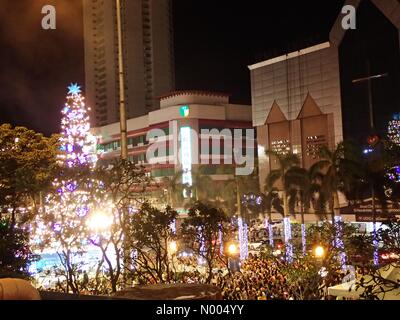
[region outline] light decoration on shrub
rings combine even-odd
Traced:
[[[246,223],[245,224],[242,218],[238,218],[238,224],[240,251],[240,260],[246,260],[248,257],[248,227]]]
[[[286,260],[290,263],[294,262],[293,261],[293,246],[291,242],[292,237],[291,224],[289,216],[283,219],[284,235],[285,239],[286,255]]]
[[[175,219],[171,224],[170,227],[173,234],[175,235],[177,231],[177,223]]]
[[[373,245],[374,249],[373,256],[373,260],[374,266],[379,266],[379,242],[377,238],[377,228],[376,223],[373,223]]]
[[[306,255],[307,248],[306,247],[306,225],[304,224],[302,224],[301,227],[302,246],[303,255]]]
[[[343,269],[346,265],[346,261],[347,261],[344,245],[343,239],[343,228],[342,224],[343,220],[341,216],[335,216],[335,226],[336,234],[334,242],[334,247],[340,251],[339,255],[339,259],[342,267]]]
[[[198,261],[199,265],[203,265],[205,264],[205,260],[204,257],[206,253],[206,246],[205,241],[203,235],[203,231],[201,227],[199,227],[198,230],[200,241],[200,255],[198,259]]]
[[[400,166],[397,166],[388,171],[387,175],[389,179],[396,183],[400,183]]]
[[[220,255],[222,256],[224,252],[223,234],[222,230],[222,226],[220,223],[219,228],[219,235],[220,251]]]

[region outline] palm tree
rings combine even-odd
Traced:
[[[237,212],[238,216],[243,216],[242,199],[243,195],[252,193],[257,194],[259,191],[259,185],[258,180],[256,175],[249,176],[236,176],[225,185],[221,193],[222,197],[227,201],[227,205],[229,205],[232,211],[236,205]]]
[[[333,152],[326,146],[320,148],[319,155],[320,161],[314,164],[310,170],[312,179],[322,175],[320,190],[321,194],[328,200],[333,225],[335,223],[336,217],[340,217],[339,192],[347,193],[357,180],[360,175],[360,168],[355,145],[348,142],[341,142]]]
[[[302,240],[303,254],[307,253],[306,252],[306,231],[305,218],[304,216],[305,212],[309,212],[311,208],[311,204],[315,202],[315,196],[320,190],[319,186],[316,180],[313,176],[312,171],[297,167],[292,167],[287,174],[289,178],[290,176],[291,192],[290,190],[291,196],[289,202],[289,207],[295,210],[296,203],[299,199],[300,205],[301,222],[302,236]]]
[[[275,187],[270,190],[266,191],[266,195],[265,193],[263,197],[263,202],[266,213],[267,211],[268,219],[268,226],[269,242],[271,247],[274,247],[274,237],[272,227],[273,220],[272,219],[272,209],[282,214],[283,216],[283,209],[279,196],[278,191]]]
[[[283,210],[284,224],[284,240],[286,244],[287,248],[287,256],[290,261],[293,255],[292,248],[290,242],[291,238],[290,223],[289,215],[290,211],[288,197],[289,193],[292,188],[293,180],[291,180],[291,175],[293,171],[290,170],[294,168],[299,168],[300,161],[298,156],[292,153],[284,154],[280,154],[276,152],[272,151],[266,151],[266,155],[269,156],[271,160],[275,160],[278,166],[278,169],[272,170],[269,174],[266,179],[265,190],[268,192],[273,189],[276,183],[280,180],[282,187]]]
[[[329,150],[329,148],[325,146],[320,149],[319,153],[320,161],[318,162],[311,168],[312,176],[322,174],[322,179],[320,188],[320,192],[328,201],[332,220],[332,224],[336,231],[335,241],[334,246],[340,250],[344,250],[344,244],[342,238],[342,227],[340,224],[340,213],[339,192],[347,194],[354,184],[358,183],[361,172],[357,149],[356,145],[350,142],[343,142],[338,144],[334,151]],[[343,251],[340,255],[341,262],[344,266],[346,258]]]
[[[296,155],[291,153],[283,155],[273,151],[266,151],[267,156],[268,156],[273,160],[274,158],[278,165],[278,169],[272,170],[269,174],[266,179],[265,190],[268,192],[273,189],[276,183],[280,181],[283,189],[282,194],[284,213],[284,217],[289,216],[289,211],[290,211],[288,199],[288,195],[290,191],[291,184],[290,177],[290,170],[294,167],[298,167],[300,163],[299,157]]]
[[[174,173],[174,176],[170,177],[165,177],[162,179],[163,185],[166,189],[168,193],[168,202],[171,207],[174,208],[177,203],[176,199],[177,200],[180,199],[183,192],[183,187],[181,181],[182,175],[182,171],[181,171]]]
[[[211,177],[205,173],[205,167],[199,167],[196,169],[192,175],[192,189],[194,192],[195,197],[196,201],[209,201],[209,200],[214,198],[215,194],[215,191],[213,187],[213,181]]]

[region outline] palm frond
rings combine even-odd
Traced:
[[[279,170],[272,170],[268,175],[265,181],[265,191],[268,192],[272,189],[277,181],[282,178],[282,172]]]

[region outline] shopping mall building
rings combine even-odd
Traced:
[[[161,181],[163,177],[171,177],[179,172],[183,172],[183,184],[192,184],[192,176],[198,167],[202,166],[202,173],[208,175],[215,181],[226,181],[232,179],[237,172],[238,167],[249,167],[253,173],[255,162],[255,153],[256,139],[252,124],[252,115],[251,106],[230,104],[229,95],[221,93],[197,91],[179,91],[160,97],[160,109],[141,117],[127,120],[128,136],[129,159],[135,163],[144,165],[149,174],[157,180]],[[110,125],[93,129],[93,133],[98,137],[100,156],[100,161],[107,162],[119,157],[121,152],[120,131],[120,123],[115,123]]]

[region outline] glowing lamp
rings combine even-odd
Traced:
[[[113,222],[113,217],[103,212],[97,212],[91,217],[89,219],[87,224],[90,229],[96,231],[104,231],[110,228]]]
[[[236,255],[238,251],[238,249],[236,245],[234,244],[230,244],[228,248],[228,253],[231,255]]]
[[[325,254],[325,250],[322,246],[318,246],[314,249],[314,253],[317,258],[323,258]]]
[[[171,243],[170,241],[169,248],[171,254],[175,254],[176,253],[178,249],[177,244],[175,241],[172,241]]]

